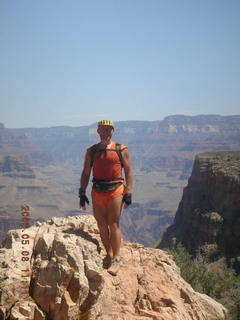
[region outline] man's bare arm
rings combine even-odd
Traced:
[[[87,188],[91,172],[91,168],[90,161],[91,161],[89,153],[87,152],[85,156],[84,166],[83,169],[80,180],[80,187],[79,191],[80,203],[80,209],[86,210],[86,207],[85,202],[89,203],[88,199],[85,194],[86,188]]]
[[[131,158],[128,149],[125,149],[122,151],[124,170],[126,181],[127,193],[132,193],[133,179],[132,167],[131,162]]]
[[[91,172],[91,170],[90,161],[91,161],[89,153],[87,152],[85,156],[84,166],[83,169],[80,180],[80,185],[81,189],[85,191],[88,185]]]

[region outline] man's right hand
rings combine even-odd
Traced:
[[[80,188],[79,191],[80,205],[80,209],[86,210],[86,203],[89,204],[89,201],[85,193],[85,191]]]

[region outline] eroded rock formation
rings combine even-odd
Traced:
[[[219,252],[228,259],[239,260],[240,254],[240,151],[231,151],[227,152],[219,152],[203,153],[196,156],[192,173],[187,186],[184,190],[182,199],[178,208],[173,225],[169,227],[162,240],[160,248],[169,247],[176,242],[180,242],[187,248],[190,253],[195,254],[198,249],[202,246],[212,244],[216,244]]]
[[[139,244],[123,243],[122,252],[122,267],[117,277],[113,277],[101,266],[104,255],[94,217],[85,215],[65,218],[55,218],[43,223],[38,222],[29,228],[9,231],[0,251],[1,266],[0,271],[0,319],[23,320],[55,320],[100,319],[105,320],[120,319],[131,320],[135,319],[178,320],[189,320],[226,319],[226,309],[208,296],[196,292],[181,278],[179,270],[169,255],[160,250],[147,248]]]

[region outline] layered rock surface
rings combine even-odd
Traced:
[[[169,255],[159,249],[150,249],[138,244],[123,243],[121,254],[122,258],[122,267],[117,277],[113,277],[101,266],[104,254],[96,224],[93,216],[77,216],[66,218],[55,218],[43,223],[38,222],[26,229],[9,231],[0,251],[1,266],[0,271],[0,319],[39,320],[111,319],[124,319],[189,320],[226,319],[226,309],[208,296],[196,292],[181,278],[179,270]]]
[[[55,163],[52,157],[49,153],[45,152],[38,147],[34,142],[29,135],[24,132],[20,133],[14,132],[14,130],[5,128],[3,124],[0,123],[0,156],[8,156],[17,158],[16,160],[32,165],[43,166],[49,165]],[[12,163],[13,163],[13,159],[10,159]],[[12,165],[16,168],[16,164]],[[0,170],[1,171],[2,167]]]
[[[195,154],[200,152],[220,150],[235,150],[239,149],[240,143],[240,115],[231,116],[205,115],[192,116],[176,115],[167,117],[163,120],[151,121],[124,121],[116,122],[116,130],[114,136],[115,141],[126,144],[131,152],[133,166],[142,171],[167,170],[186,169],[186,165],[191,166]],[[96,129],[96,123],[90,126],[71,127],[32,128],[14,129],[8,129],[11,134],[24,135],[43,151],[52,154],[55,160],[63,162],[71,160],[76,161],[77,165],[84,160],[85,149],[98,141]]]
[[[176,242],[181,242],[193,255],[202,246],[210,244],[216,244],[219,252],[229,259],[234,259],[238,260],[240,256],[240,151],[222,152],[203,153],[196,156],[192,173],[187,186],[184,190],[182,199],[180,203],[175,217],[174,224],[170,226],[164,235],[160,247],[169,247]]]
[[[15,157],[10,155],[1,155],[0,153],[0,173],[13,177],[32,178],[36,177],[35,176],[33,170],[27,165],[22,161],[21,161]]]

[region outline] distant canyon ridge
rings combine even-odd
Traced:
[[[127,145],[131,153],[135,177],[133,197],[133,205],[122,213],[122,227],[125,240],[133,242],[138,242],[151,247],[160,240],[164,231],[172,222],[184,188],[191,173],[194,158],[196,154],[203,152],[240,150],[240,115],[231,116],[209,115],[190,116],[176,115],[167,117],[160,121],[124,121],[116,122],[116,128],[114,136],[115,141]],[[86,148],[98,141],[95,123],[89,126],[73,127],[66,126],[62,127],[10,129],[0,123],[0,223],[0,237],[3,237],[7,230],[19,227],[20,206],[27,202],[31,207],[31,220],[48,219],[54,216],[62,216],[82,214],[78,207],[77,191]],[[87,211],[91,215],[91,205]]]

